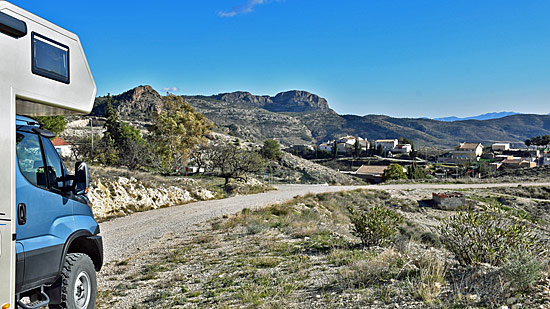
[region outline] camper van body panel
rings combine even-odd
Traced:
[[[14,307],[15,291],[15,236],[16,230],[15,221],[16,195],[15,117],[16,113],[29,116],[46,115],[63,115],[91,112],[96,94],[96,86],[80,42],[76,35],[6,1],[0,0],[0,12],[22,21],[26,24],[27,32],[24,36],[14,37],[0,31],[0,111],[0,156],[2,163],[0,170],[0,306],[9,303]],[[33,57],[33,33],[67,47],[68,55],[67,61],[69,80],[64,82],[33,73]]]

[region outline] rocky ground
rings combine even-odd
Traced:
[[[434,208],[428,202],[434,189],[390,189],[374,191],[367,190],[309,195],[257,210],[245,209],[235,215],[227,215],[196,226],[192,233],[168,233],[158,239],[157,244],[129,256],[116,258],[107,264],[101,273],[99,302],[99,308],[194,308],[198,307],[327,308],[414,308],[437,307],[475,308],[550,308],[550,282],[547,256],[543,261],[541,273],[527,289],[516,287],[516,278],[510,277],[506,267],[480,263],[469,267],[460,266],[453,253],[443,245],[437,228],[444,220],[465,210],[446,211]],[[533,226],[544,240],[550,239],[550,201],[546,200],[548,187],[515,188],[461,189],[467,198],[467,208],[478,210],[497,208],[511,218],[522,219],[525,225]],[[352,233],[348,207],[379,204],[401,215],[404,219],[395,238],[388,245],[363,248],[358,238]],[[529,199],[529,195],[537,194],[537,198]]]
[[[186,204],[192,202],[223,198],[234,195],[243,194],[249,194],[275,190],[272,186],[266,185],[252,178],[245,182],[232,183],[232,193],[224,192],[222,185],[224,180],[220,178],[196,176],[192,177],[163,176],[145,172],[133,171],[123,168],[91,166],[91,185],[88,196],[92,204],[94,215],[99,222],[115,217],[123,216],[138,212]]]

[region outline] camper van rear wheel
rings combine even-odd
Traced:
[[[63,302],[56,307],[58,308],[79,309],[95,308],[97,288],[96,275],[94,266],[91,260],[86,254],[78,253],[71,253],[66,256],[62,272],[61,301]]]

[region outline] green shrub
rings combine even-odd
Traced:
[[[429,232],[425,232],[421,234],[420,239],[422,243],[429,245],[435,248],[440,248],[441,246],[441,242],[438,236],[433,233]]]
[[[506,276],[515,287],[521,290],[528,290],[534,282],[540,278],[542,269],[540,260],[535,256],[529,252],[522,250],[515,250],[510,254],[506,263],[503,267],[503,270]]]
[[[385,245],[391,241],[393,236],[398,232],[398,226],[403,222],[403,217],[389,209],[386,209],[381,206],[374,206],[370,208],[360,210],[350,207],[348,209],[350,213],[350,219],[353,225],[352,230],[352,234],[360,238],[364,247],[368,247]]]
[[[384,181],[391,180],[407,179],[407,175],[406,175],[402,166],[398,164],[390,164],[386,170],[384,170],[383,175],[382,177]]]
[[[460,213],[445,220],[439,230],[444,244],[449,250],[455,254],[460,264],[467,266],[478,263],[488,263],[497,266],[502,265],[512,251],[521,249],[536,254],[541,253],[545,247],[537,235],[534,229],[525,223],[512,218],[509,218],[499,213],[487,212],[477,212],[469,211]]]

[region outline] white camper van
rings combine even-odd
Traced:
[[[23,273],[24,269],[19,268],[20,252],[24,267],[25,252],[28,259],[33,253],[25,250],[24,246],[32,247],[34,243],[43,244],[46,238],[53,239],[57,237],[47,230],[41,239],[35,238],[31,241],[21,240],[22,224],[31,225],[37,220],[31,217],[30,204],[25,208],[16,205],[19,199],[28,196],[17,196],[21,178],[31,184],[21,183],[31,189],[41,190],[41,196],[57,193],[59,198],[69,199],[76,189],[68,190],[70,185],[64,185],[70,177],[61,171],[61,187],[55,192],[50,188],[57,183],[47,180],[49,163],[41,166],[35,166],[35,180],[29,179],[18,163],[19,148],[16,152],[16,136],[19,144],[19,130],[40,142],[42,154],[41,159],[46,157],[46,151],[49,134],[29,124],[16,126],[16,114],[25,116],[85,114],[91,111],[96,93],[96,87],[79,39],[76,35],[6,1],[0,0],[0,156],[2,163],[0,170],[0,309],[26,307],[16,303],[16,261],[18,266],[17,273]],[[54,279],[48,278],[36,284],[24,283],[22,293],[38,288],[44,296],[44,288]],[[33,183],[39,175],[37,168],[42,171],[44,185]],[[86,254],[64,250],[62,254],[71,254],[72,258]],[[58,160],[58,170],[64,168],[63,163]],[[86,296],[84,305],[88,306],[90,298]],[[99,236],[91,235],[81,241],[86,240]],[[34,264],[27,267],[34,267],[38,266]]]

